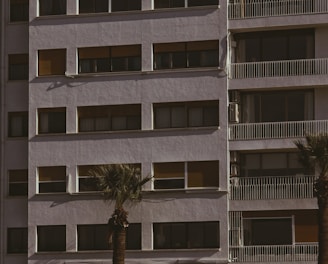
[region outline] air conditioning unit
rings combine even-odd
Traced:
[[[229,114],[229,122],[232,123],[239,123],[239,104],[235,103],[230,103],[229,106],[229,110],[228,108]]]
[[[229,102],[239,103],[240,101],[240,92],[237,90],[232,90],[230,91],[229,92]]]

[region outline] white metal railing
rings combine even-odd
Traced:
[[[235,3],[229,3],[228,8],[228,13],[229,19],[255,18],[256,17],[280,16],[285,15],[312,14],[315,13],[328,13],[328,4],[327,0],[268,0],[259,1],[241,0],[235,0]]]
[[[292,176],[274,176],[252,177],[235,177],[231,178],[230,183],[230,200],[247,200],[282,199],[297,199],[314,198],[313,185],[315,180],[315,176],[303,175],[294,175]]]
[[[231,262],[275,262],[306,261],[316,261],[318,254],[318,243],[308,243],[306,244],[284,245],[255,246],[248,246],[230,247],[229,252]]]
[[[287,60],[279,61],[248,62],[242,63],[232,63],[230,66],[230,71],[229,76],[231,79],[252,78],[275,77],[292,76],[315,75],[324,75],[328,74],[328,58],[317,58],[315,59]]]
[[[285,122],[249,123],[245,123],[229,124],[229,140],[249,140],[262,139],[285,138],[303,137],[309,134],[316,135],[322,133],[328,133],[328,120],[313,120],[309,121],[291,121]]]

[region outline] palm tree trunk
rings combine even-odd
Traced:
[[[114,230],[113,237],[113,254],[112,263],[115,264],[124,264],[125,262],[125,257],[126,237],[126,228],[122,227],[124,228],[117,228]]]

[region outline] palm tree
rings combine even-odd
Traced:
[[[321,134],[319,135],[308,135],[305,137],[305,141],[301,140],[298,140],[294,142],[297,147],[299,151],[299,159],[305,168],[314,169],[318,171],[319,173],[314,185],[314,193],[317,198],[318,208],[318,216],[319,238],[318,236],[319,244],[319,249],[318,264],[328,264],[328,134]]]
[[[90,171],[90,175],[95,179],[98,190],[103,192],[104,201],[115,202],[115,207],[114,212],[108,222],[110,233],[109,235],[112,240],[113,246],[113,264],[124,264],[126,239],[126,230],[129,224],[127,218],[128,212],[124,210],[123,205],[127,202],[140,202],[142,198],[142,186],[149,181],[152,177],[146,177],[142,178],[140,167],[132,164],[113,164],[107,165],[96,166]]]

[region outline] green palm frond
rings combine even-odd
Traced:
[[[317,168],[320,172],[320,176],[326,176],[328,171],[328,134],[321,134],[319,135],[307,135],[304,140],[298,140],[294,142],[299,151],[299,160],[304,167],[311,169]]]
[[[95,178],[97,184],[98,190],[103,192],[105,200],[110,201],[115,201],[115,208],[122,208],[124,203],[127,201],[140,201],[142,198],[142,186],[148,182],[152,177],[142,177],[140,167],[133,164],[112,164],[106,165],[97,166],[88,173]]]

